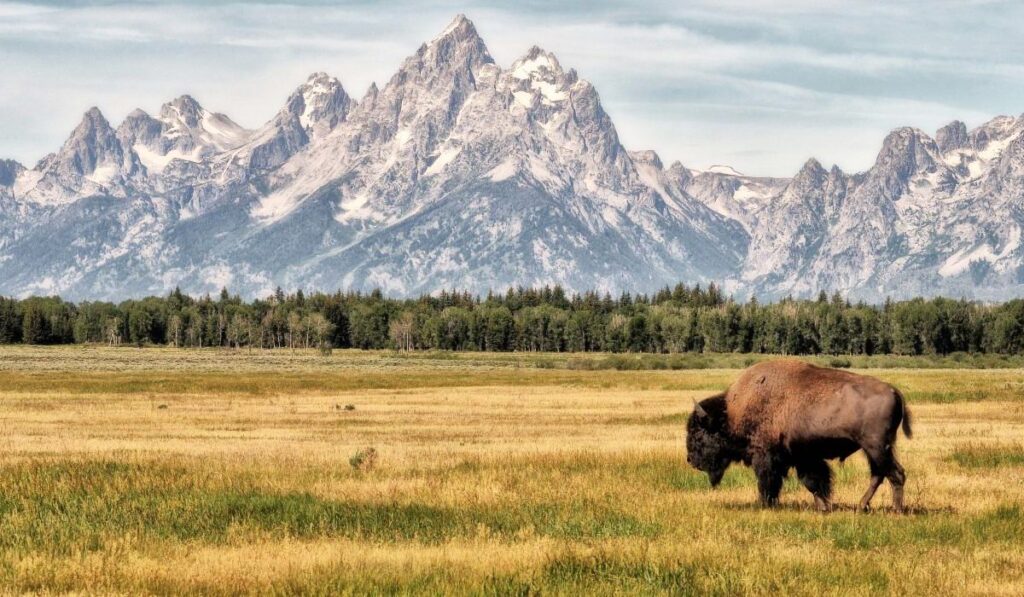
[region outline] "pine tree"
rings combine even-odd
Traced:
[[[46,317],[41,308],[37,303],[33,301],[24,306],[24,310],[22,326],[22,339],[25,344],[45,344],[49,342],[49,331]]]
[[[18,310],[18,304],[17,300],[0,297],[0,344],[7,344],[19,342],[21,338],[22,317]]]

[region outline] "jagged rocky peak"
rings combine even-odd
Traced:
[[[989,151],[987,157],[997,158],[996,172],[999,185],[1007,189],[1015,189],[1014,194],[1019,198],[1024,190],[1024,116],[1017,119],[1007,135],[997,145],[998,151]]]
[[[798,173],[789,182],[784,192],[785,202],[801,201],[805,202],[809,199],[811,204],[816,205],[821,201],[825,201],[825,208],[829,209],[835,205],[831,200],[836,197],[836,193],[842,194],[846,186],[845,174],[835,165],[827,171],[816,158],[809,158]]]
[[[939,129],[936,133],[935,139],[940,151],[944,154],[950,151],[966,147],[970,141],[966,125],[961,121],[955,120]]]
[[[360,113],[379,112],[370,117],[378,121],[383,118],[394,123],[396,115],[401,119],[414,113],[433,112],[431,118],[442,120],[451,115],[475,87],[476,73],[485,66],[493,64],[493,60],[472,23],[460,14],[441,34],[419,48],[416,53],[408,57],[382,90],[373,85],[360,105]]]
[[[429,155],[451,130],[459,111],[476,87],[478,73],[494,61],[472,23],[460,14],[437,37],[420,47],[415,54],[409,56],[383,89],[378,90],[373,86],[351,116],[364,131],[361,143],[388,142],[394,139],[409,154],[405,157],[414,161],[420,156]],[[401,158],[392,164],[400,164]]]
[[[161,155],[172,155],[186,160],[197,161],[216,153],[239,147],[253,134],[237,124],[224,114],[211,112],[203,108],[191,95],[183,95],[161,106],[160,117],[162,126],[160,147],[154,149]]]
[[[526,54],[511,65],[509,72],[512,79],[515,98],[519,103],[529,106],[533,103],[534,96],[538,96],[543,104],[549,106],[559,105],[570,97],[571,89],[578,81],[575,70],[564,71],[555,55],[533,45]]]
[[[815,158],[810,158],[805,163],[797,174],[796,178],[816,181],[820,182],[827,175],[827,171],[823,167],[821,163]]]
[[[631,169],[627,153],[620,143],[616,128],[612,120],[603,108],[599,94],[589,81],[578,78],[574,70],[562,73],[553,55],[540,51],[533,60],[526,63],[539,72],[559,73],[553,82],[535,79],[529,80],[532,91],[541,96],[540,108],[564,113],[581,135],[583,144],[596,164],[622,172]]]
[[[992,141],[999,142],[1004,140],[1013,134],[1015,130],[1024,126],[1024,116],[1018,120],[1011,116],[1001,115],[992,119],[973,130],[969,132],[969,137],[972,145],[975,149],[982,150],[986,149]]]
[[[893,130],[885,139],[882,148],[877,156],[874,168],[876,172],[885,176],[893,176],[904,182],[916,173],[926,171],[935,166],[938,148],[934,140],[918,129],[906,127]]]
[[[25,167],[17,161],[8,159],[2,159],[0,162],[0,186],[9,186],[13,185],[16,179],[21,173],[25,171]]]
[[[634,162],[639,164],[650,165],[659,170],[663,170],[663,164],[658,154],[653,150],[641,150],[639,151],[629,152],[631,158]],[[681,164],[677,162],[673,164],[673,168],[678,164],[681,168]]]
[[[303,129],[314,139],[332,130],[341,122],[345,121],[353,102],[338,79],[322,72],[312,73],[308,78],[289,98],[285,110],[298,118]]]
[[[371,82],[371,83],[363,97],[359,102],[358,105],[365,108],[371,109],[376,105],[376,101],[379,95],[380,90],[376,82]]]
[[[426,48],[442,48],[446,46],[465,44],[476,46],[485,53],[487,50],[473,23],[462,13],[456,15],[450,23],[434,38],[429,42],[422,45]]]
[[[71,176],[86,176],[92,174],[100,167],[110,169],[115,168],[122,163],[124,157],[122,148],[110,124],[97,107],[92,107],[85,113],[81,122],[73,131],[58,153],[50,155],[41,162],[39,169],[64,177]]]
[[[460,13],[437,37],[420,47],[416,54],[419,64],[423,67],[443,70],[465,68],[475,70],[485,64],[494,63],[483,40],[479,35],[473,23]]]
[[[206,110],[191,95],[183,95],[162,105],[156,119],[139,108],[129,114],[118,128],[117,135],[127,155],[134,154],[150,175],[161,174],[175,159],[193,162],[198,162],[222,152],[239,147],[251,137],[252,133],[240,126],[224,115]]]
[[[169,123],[181,122],[186,127],[190,129],[200,126],[204,111],[202,107],[192,96],[186,94],[162,105],[160,113],[161,119]]]
[[[110,131],[112,131],[110,124],[98,107],[93,106],[84,113],[82,119],[72,134],[72,139],[85,135],[96,134],[106,135]]]
[[[684,166],[680,161],[676,160],[670,164],[666,172],[670,179],[676,181],[678,185],[685,186],[692,180],[693,175],[690,169]]]
[[[816,158],[810,158],[804,164],[796,175],[790,181],[785,190],[784,197],[788,202],[812,199],[816,202],[820,198],[829,181],[830,175]]]
[[[288,98],[284,106],[275,117],[250,137],[247,143],[231,154],[231,164],[242,168],[241,173],[246,177],[254,171],[264,171],[279,166],[309,144],[324,137],[346,120],[354,103],[348,95],[339,80],[321,71],[310,75]]]
[[[129,113],[117,130],[117,136],[125,147],[131,147],[137,143],[149,145],[155,142],[161,135],[163,124],[141,109],[137,109]]]
[[[565,73],[555,55],[535,45],[530,48],[524,56],[514,62],[511,67],[511,71],[514,77],[521,79],[544,78],[556,77]]]

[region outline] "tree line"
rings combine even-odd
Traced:
[[[708,352],[744,352],[786,354],[946,354],[957,352],[1014,354],[1024,352],[1024,299],[995,304],[943,298],[888,301],[881,305],[851,303],[839,295],[820,294],[816,300],[785,299],[768,305],[752,299],[742,303],[724,295],[718,287],[680,284],[650,295],[624,293],[617,297],[591,292],[569,295],[559,287],[520,288],[481,297],[462,292],[444,292],[412,299],[389,299],[380,292],[284,293],[280,288],[270,297],[247,302],[223,289],[218,297],[191,297],[177,290],[164,297],[151,297],[118,303],[90,301],[75,303],[56,297],[0,298],[0,343],[50,344],[95,343],[186,347],[279,348],[345,348],[417,350],[422,349],[499,351]]]

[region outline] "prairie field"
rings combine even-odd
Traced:
[[[685,421],[694,400],[724,388],[751,359],[745,355],[715,355],[685,360],[641,360],[636,368],[595,355],[489,354],[192,350],[76,347],[0,347],[0,588],[9,593],[168,594],[396,594],[668,594],[691,595],[788,594],[1024,595],[1024,371],[1017,368],[930,367],[926,360],[873,358],[849,363],[902,388],[914,416],[914,439],[899,438],[896,450],[908,473],[906,515],[890,512],[888,485],[878,492],[871,514],[852,511],[869,478],[862,454],[835,464],[837,510],[825,516],[812,510],[812,497],[790,477],[779,508],[756,507],[756,484],[751,470],[734,465],[717,491],[685,462]]]

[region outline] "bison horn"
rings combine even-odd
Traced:
[[[694,413],[699,417],[703,417],[707,415],[707,413],[703,407],[694,399]]]

